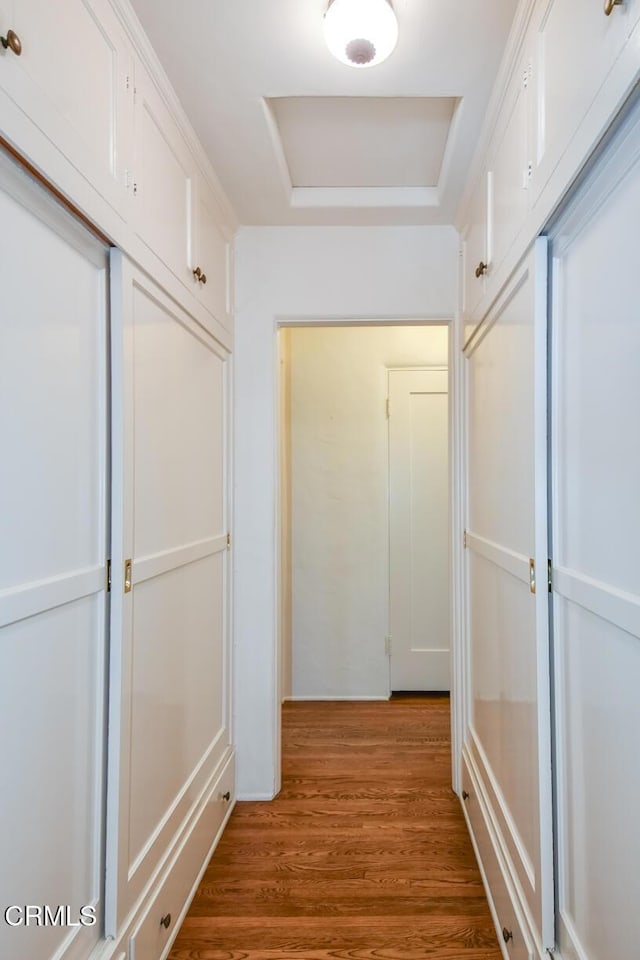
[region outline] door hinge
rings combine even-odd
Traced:
[[[107,559],[106,564],[106,591],[108,594],[111,590],[112,580],[112,575],[111,568],[112,564],[111,559]]]
[[[231,535],[229,531],[226,536],[226,546],[227,550],[230,550],[231,544]]]
[[[552,569],[552,563],[551,559],[548,559],[547,575],[548,591],[550,594],[553,590]]]
[[[129,91],[131,87],[131,79],[129,75],[126,75],[125,80],[125,88],[128,92]]]
[[[132,559],[126,559],[124,565],[124,593],[127,594],[131,592],[133,584],[132,581]]]
[[[389,419],[390,417],[390,399],[388,396],[386,399],[386,418]]]
[[[385,638],[385,655],[391,656],[392,650],[392,636],[388,634]]]
[[[467,533],[466,528],[463,533],[463,548],[466,549],[468,544],[467,541]]]
[[[529,582],[530,592],[535,595],[536,592],[536,572],[535,563],[534,559],[529,559]]]

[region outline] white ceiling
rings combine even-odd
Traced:
[[[131,0],[242,223],[249,224],[415,224],[452,223],[473,154],[518,0],[394,0],[400,31],[398,45],[386,63],[360,71],[335,61],[323,42],[322,18],[328,0],[183,0],[178,6],[170,0]]]

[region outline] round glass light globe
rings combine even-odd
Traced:
[[[324,16],[324,28],[325,40],[330,51],[340,62],[359,69],[376,65],[386,59],[395,48],[398,37],[398,23],[393,9],[389,0],[333,0]]]

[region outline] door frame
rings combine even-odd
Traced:
[[[461,789],[461,760],[466,710],[465,669],[466,649],[464,628],[463,561],[463,538],[465,507],[464,495],[465,459],[464,427],[463,338],[462,314],[459,308],[454,315],[433,317],[411,316],[368,318],[356,317],[275,316],[272,344],[272,362],[276,387],[273,399],[273,415],[276,426],[273,453],[276,470],[274,489],[275,532],[273,561],[274,567],[274,594],[276,654],[272,676],[274,713],[273,717],[274,795],[281,789],[281,705],[282,627],[280,614],[281,566],[280,548],[282,531],[281,491],[282,481],[280,402],[282,386],[280,366],[280,329],[301,327],[448,326],[448,398],[449,451],[448,466],[449,480],[450,590],[451,708],[452,786],[457,794]]]

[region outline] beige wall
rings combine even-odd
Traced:
[[[448,365],[447,326],[331,327],[293,328],[290,332],[292,624],[292,696],[342,698],[385,697],[389,694],[388,659],[383,646],[388,627],[388,426],[385,407],[389,367]]]

